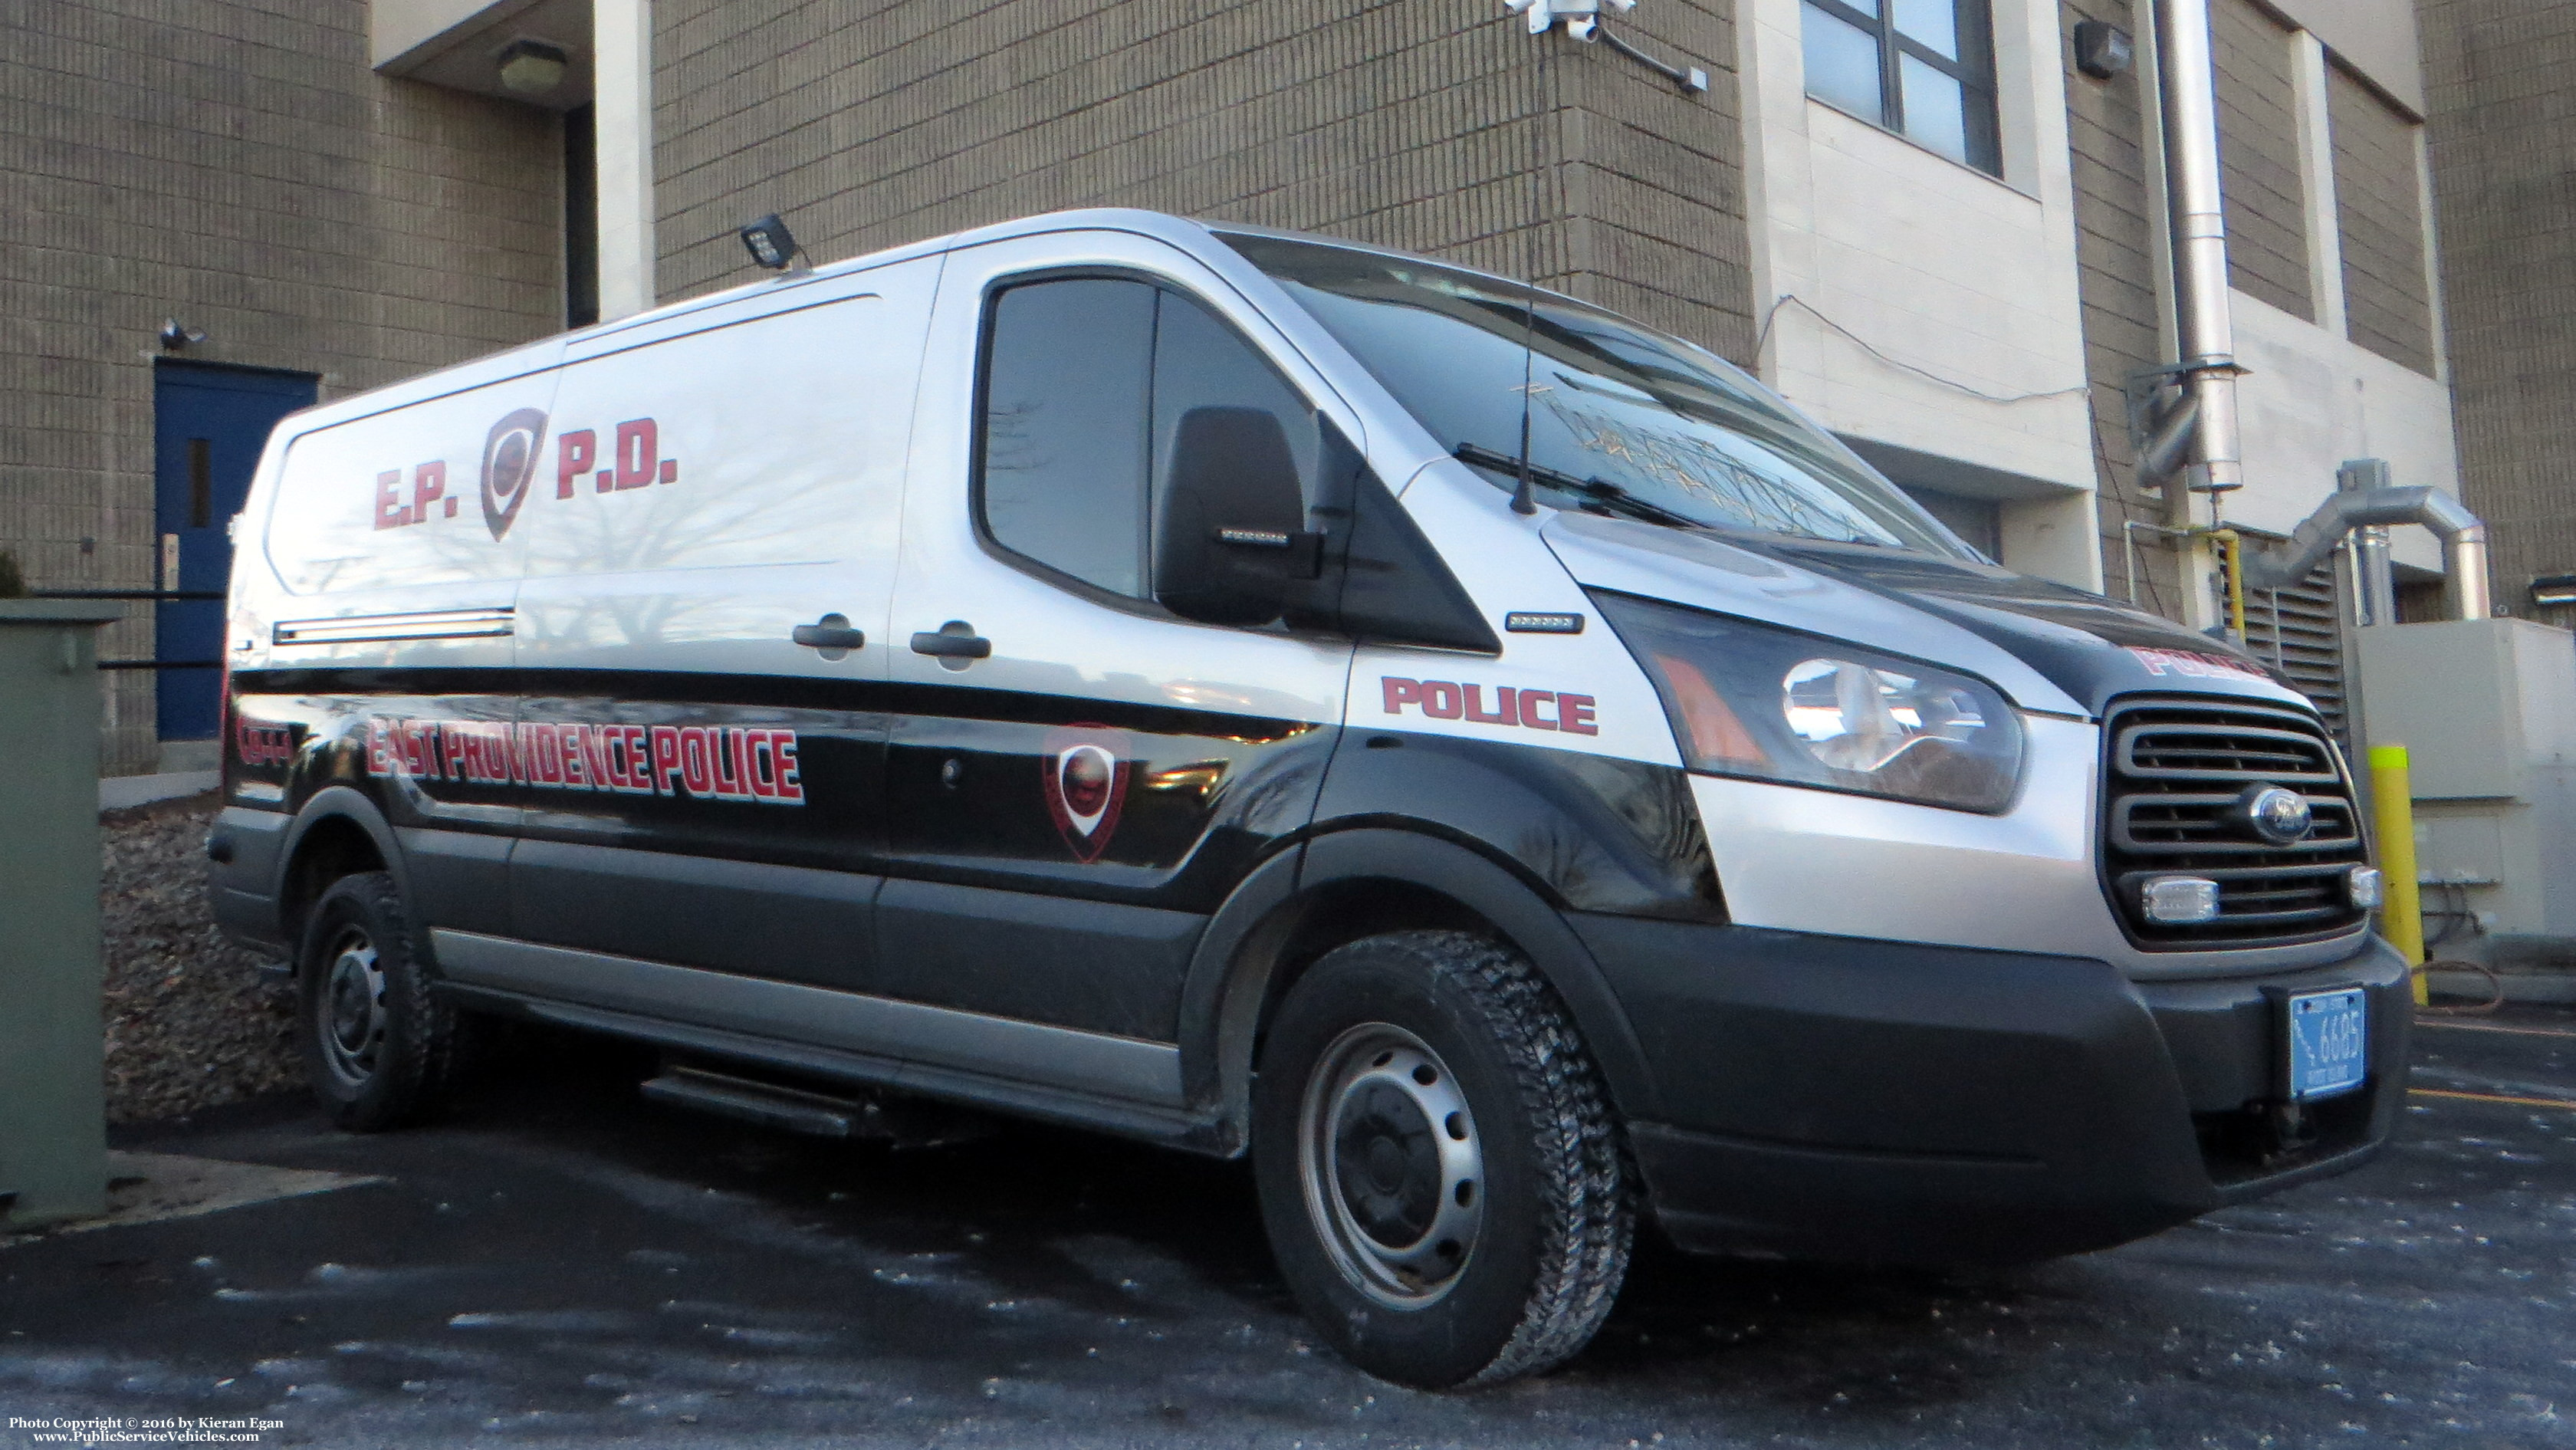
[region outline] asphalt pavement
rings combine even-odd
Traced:
[[[1247,1171],[1069,1131],[1017,1125],[967,1145],[898,1151],[782,1136],[639,1101],[633,1054],[565,1039],[526,1036],[440,1124],[372,1138],[336,1134],[295,1098],[248,1104],[123,1134],[126,1148],[371,1178],[334,1191],[0,1246],[0,1448],[37,1443],[23,1422],[65,1417],[249,1422],[261,1444],[369,1445],[1502,1446],[2576,1446],[2576,1014],[2528,1011],[2426,1027],[2404,1140],[2372,1167],[2106,1252],[2000,1273],[1891,1272],[1689,1259],[1647,1244],[1600,1340],[1565,1371],[1498,1390],[1425,1395],[1370,1380],[1313,1344],[1268,1262]]]

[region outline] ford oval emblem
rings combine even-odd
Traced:
[[[2260,839],[2274,845],[2289,845],[2307,838],[2314,828],[2313,812],[2306,798],[2299,793],[2276,785],[2262,785],[2248,791],[2241,804],[2242,817]]]

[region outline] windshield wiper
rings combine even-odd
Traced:
[[[1534,483],[1581,497],[1588,507],[1659,525],[1697,529],[1713,527],[1704,521],[1646,501],[1620,486],[1598,478],[1586,479],[1535,464],[1527,464],[1526,474]],[[1471,443],[1459,445],[1452,453],[1459,461],[1517,478],[1523,474],[1524,462],[1516,456]]]

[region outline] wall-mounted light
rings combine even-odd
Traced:
[[[534,96],[551,92],[562,83],[569,65],[569,54],[563,47],[547,41],[526,37],[513,40],[497,54],[498,78],[504,88],[516,94]]]
[[[173,351],[205,341],[207,334],[201,329],[187,326],[176,319],[165,319],[157,335],[162,347]]]
[[[2576,605],[2576,573],[2561,573],[2534,577],[2529,588],[2529,596],[2535,605],[2553,607]]]
[[[2076,63],[2082,73],[2097,79],[2109,79],[2128,71],[2134,60],[2133,40],[2129,33],[2107,21],[2087,20],[2076,24],[2073,37]]]
[[[769,214],[744,225],[739,232],[740,238],[756,263],[765,268],[783,272],[789,268],[799,248],[788,227],[777,214]]]

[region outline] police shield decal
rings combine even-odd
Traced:
[[[547,420],[546,413],[533,409],[518,409],[496,422],[488,436],[482,453],[481,498],[486,523],[496,541],[507,532],[527,498]]]
[[[1077,861],[1096,861],[1106,850],[1118,824],[1131,771],[1131,751],[1126,733],[1105,726],[1075,725],[1048,731],[1041,757],[1042,789],[1049,814]]]

